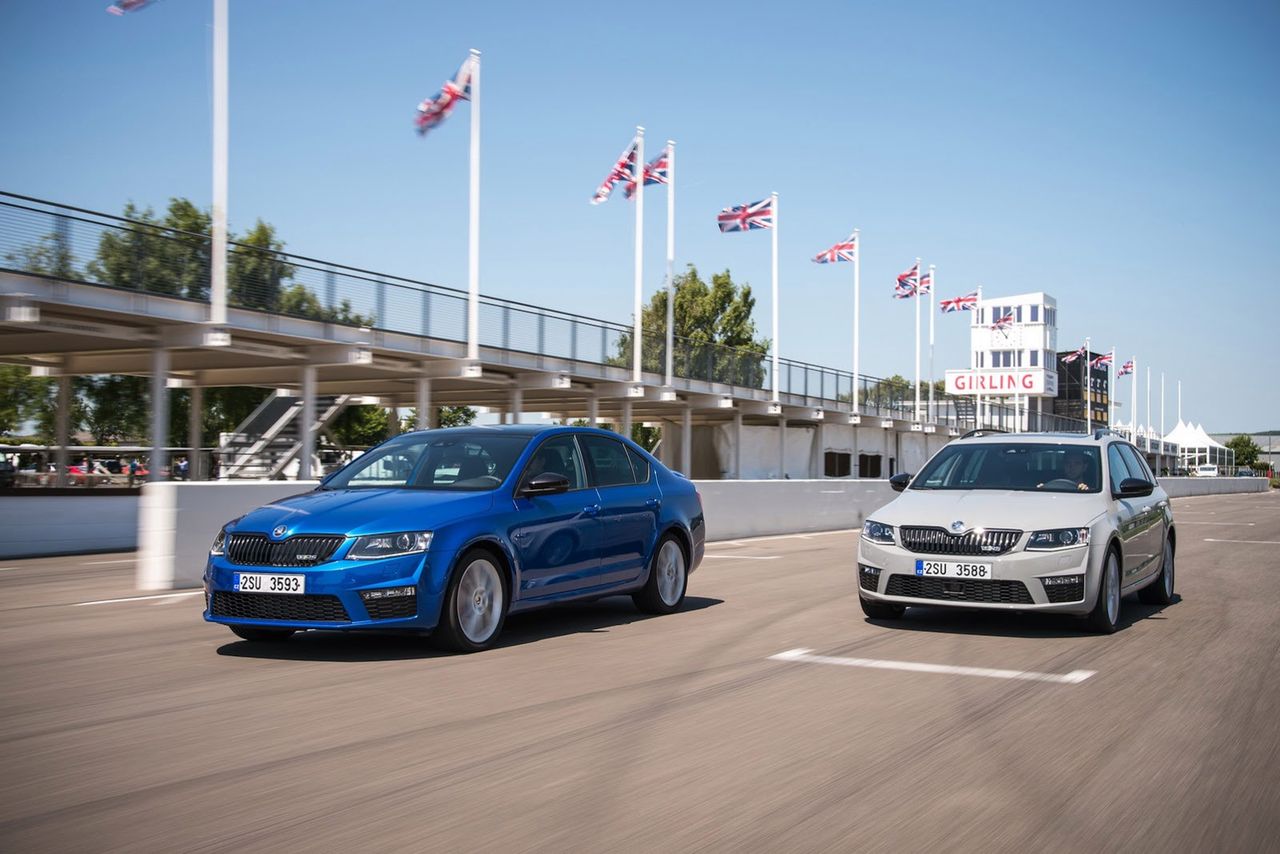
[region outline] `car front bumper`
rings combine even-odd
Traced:
[[[1096,596],[1098,573],[1092,557],[1093,546],[1082,546],[1054,551],[1023,551],[1025,536],[1007,553],[991,556],[968,556],[920,554],[896,545],[876,544],[861,537],[856,570],[859,595],[868,600],[905,605],[920,605],[1016,611],[1039,611],[1085,615],[1091,610]],[[925,578],[916,574],[919,560],[991,564],[992,580]],[[1050,586],[1043,579],[1081,576],[1079,585]]]
[[[443,581],[453,556],[429,551],[423,554],[366,561],[337,560],[310,567],[284,567],[233,565],[222,556],[209,558],[204,575],[205,607],[204,620],[215,623],[278,628],[342,630],[369,629],[433,629],[438,621],[444,594]],[[305,577],[305,594],[244,593],[236,589],[235,576],[240,573],[301,575]],[[414,596],[366,602],[360,591],[414,587]]]

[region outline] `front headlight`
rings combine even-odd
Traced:
[[[866,520],[864,524],[862,536],[869,541],[874,543],[891,545],[895,543],[894,530],[892,526],[883,524],[872,520]]]
[[[1090,528],[1064,528],[1038,531],[1033,532],[1026,547],[1027,550],[1056,550],[1085,545],[1089,542]]]
[[[356,539],[346,556],[348,559],[365,560],[402,556],[425,552],[429,546],[433,534],[427,530],[423,532],[408,532],[363,536]]]
[[[217,534],[210,548],[209,552],[210,556],[223,556],[225,552],[226,531],[224,527]]]

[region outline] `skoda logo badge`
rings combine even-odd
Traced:
[[[963,520],[957,520],[950,524],[951,532],[959,533],[963,531],[965,527]]]
[[[280,538],[284,536],[287,530],[286,525],[278,525],[273,529],[272,534],[274,538]]]

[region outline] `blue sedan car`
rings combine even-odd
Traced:
[[[611,432],[590,428],[513,425],[416,431],[389,439],[326,478],[316,490],[262,506],[225,525],[212,545],[204,577],[207,621],[227,624],[235,634],[249,641],[281,641],[299,630],[406,629],[428,631],[439,645],[464,652],[486,649],[497,640],[507,614],[565,602],[628,592],[642,611],[661,614],[677,611],[684,599],[688,574],[698,566],[704,553],[705,527],[700,498],[692,482],[668,469],[635,444]]]

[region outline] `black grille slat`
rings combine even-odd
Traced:
[[[407,596],[393,597],[364,602],[370,620],[378,620],[415,617],[417,613],[416,594]]]
[[[214,591],[212,595],[211,613],[216,617],[307,622],[351,622],[346,610],[338,597],[331,595],[302,595],[245,593],[230,591]]]
[[[228,538],[225,551],[227,559],[231,564],[251,566],[297,567],[312,566],[329,560],[345,538],[339,535],[309,535],[295,536],[279,542],[270,541],[264,534],[231,534]]]
[[[991,556],[1006,553],[1015,546],[1022,535],[1022,531],[1008,530],[985,530],[980,535],[974,532],[958,535],[950,533],[940,528],[904,526],[898,530],[902,547],[917,553],[969,556]]]
[[[1081,601],[1084,597],[1084,586],[1083,577],[1081,580],[1070,584],[1042,584],[1047,598],[1050,603],[1065,603]]]
[[[954,580],[950,579],[892,574],[885,590],[886,595],[945,601],[997,603],[1008,604],[1034,604],[1029,592],[1022,582],[1013,580],[975,579]]]

